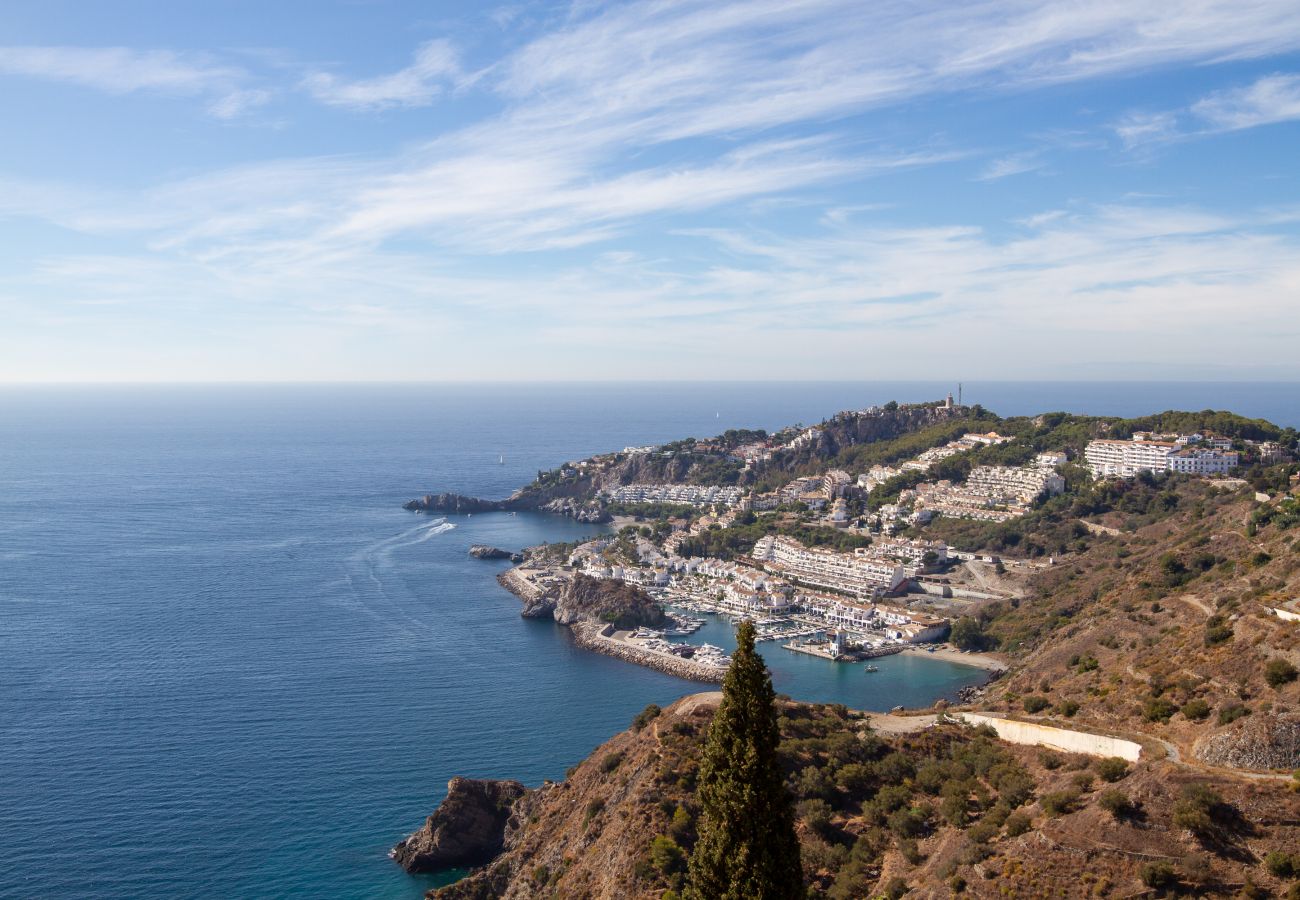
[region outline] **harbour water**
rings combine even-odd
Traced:
[[[937,397],[948,385],[712,385],[357,386],[181,388],[6,388],[0,396],[0,897],[418,897],[434,881],[407,877],[385,857],[387,849],[434,808],[453,774],[539,781],[556,778],[650,702],[667,703],[699,686],[575,648],[563,628],[518,617],[519,603],[492,578],[505,564],[468,558],[474,542],[513,548],[594,533],[592,527],[536,515],[418,516],[401,510],[403,500],[434,489],[501,497],[542,469],[598,451],[739,427],[775,427],[877,402]],[[1116,415],[1213,404],[1295,425],[1300,418],[1292,386],[1024,386],[967,386],[967,399],[1007,414],[1067,407]],[[875,709],[925,703],[984,674],[941,661],[903,656],[879,660],[879,673],[792,654],[773,643],[764,647],[780,692]],[[713,618],[692,640],[733,647],[729,627]]]

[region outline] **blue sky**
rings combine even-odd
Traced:
[[[6,2],[0,31],[0,381],[258,381],[707,378],[1300,379],[1300,13],[1294,0],[958,3],[870,2],[440,3],[428,2]]]

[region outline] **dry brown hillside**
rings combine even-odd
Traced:
[[[942,725],[887,739],[868,732],[862,719],[840,708],[789,704],[783,708],[783,756],[797,805],[805,871],[813,896],[848,899],[881,896],[1069,897],[1151,895],[1150,885],[1174,886],[1208,896],[1236,896],[1248,885],[1262,896],[1287,896],[1292,855],[1300,851],[1300,796],[1284,786],[1195,771],[1155,756],[1134,765],[1008,745],[962,725]],[[564,781],[532,792],[520,805],[503,855],[459,884],[430,893],[441,900],[496,897],[673,898],[694,836],[693,790],[702,744],[718,695],[695,695],[607,742]]]
[[[986,608],[987,631],[1005,645],[1021,646],[1017,668],[992,693],[992,708],[1035,718],[1051,717],[1071,727],[1093,727],[1114,732],[1137,732],[1173,744],[1182,757],[1244,768],[1290,770],[1300,766],[1300,623],[1281,620],[1271,609],[1300,593],[1300,529],[1282,530],[1268,525],[1248,535],[1246,525],[1255,505],[1250,491],[1223,493],[1202,481],[1187,481],[1170,489],[1172,508],[1154,521],[1135,523],[1116,512],[1097,520],[1118,533],[1093,540],[1086,551],[1071,556],[1033,581],[1028,600]]]

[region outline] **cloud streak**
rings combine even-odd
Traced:
[[[397,107],[419,107],[431,104],[461,72],[458,54],[450,41],[440,39],[426,42],[418,48],[410,65],[392,74],[366,79],[348,80],[327,72],[312,72],[303,79],[303,87],[320,103],[362,111],[380,110]]]
[[[249,80],[249,73],[243,68],[215,61],[209,54],[182,54],[165,50],[139,50],[121,47],[24,46],[0,47],[0,74],[56,82],[116,95],[144,92],[172,96],[206,95],[213,98],[209,111],[219,118],[232,118],[269,100],[270,92],[263,89],[246,89],[241,86]]]

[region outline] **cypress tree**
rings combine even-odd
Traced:
[[[702,807],[700,835],[689,862],[688,900],[797,900],[806,896],[791,799],[785,788],[777,754],[779,736],[775,695],[767,668],[755,648],[755,628],[746,620],[738,627],[737,647],[723,685],[723,697],[709,732],[700,773],[698,796]]]

